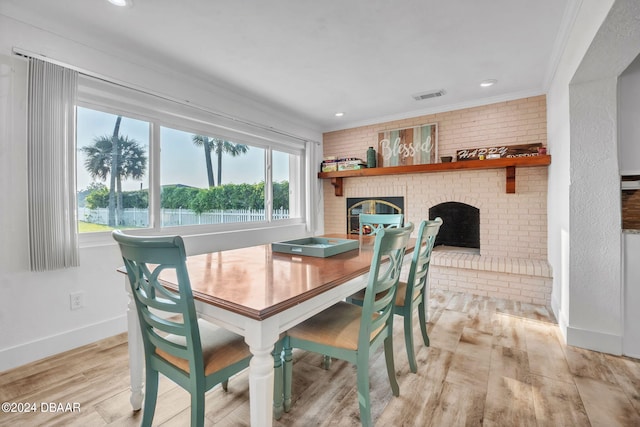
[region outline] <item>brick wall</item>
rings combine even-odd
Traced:
[[[547,222],[546,217],[547,167],[524,167],[516,169],[516,194],[505,193],[505,169],[455,171],[343,179],[344,197],[336,197],[329,180],[324,180],[325,233],[346,232],[346,197],[405,196],[405,220],[416,223],[428,217],[429,208],[444,201],[455,201],[469,204],[480,209],[480,256],[486,259],[504,259],[517,264],[524,260],[536,264],[547,265]],[[438,156],[454,155],[457,149],[533,143],[546,143],[546,96],[534,97],[349,129],[324,134],[324,156],[364,157],[368,146],[377,146],[377,134],[381,131],[415,126],[434,122],[438,124]],[[548,302],[550,297],[551,273],[546,266],[540,275],[533,275],[544,282],[538,292],[532,292],[530,282],[538,283],[537,279],[528,281],[520,277],[501,278],[497,286],[484,284],[481,280],[471,280],[470,284],[459,282],[461,288],[475,287],[474,293],[498,296],[529,302]],[[448,277],[479,274],[458,271],[454,274],[447,272]],[[449,288],[438,273],[438,280],[433,281]],[[527,285],[518,289],[517,282]],[[513,274],[503,271],[496,274]]]
[[[325,156],[352,157],[366,158],[366,151],[369,146],[377,146],[377,134],[382,131],[397,129],[432,123],[438,123],[438,134],[439,156],[454,156],[457,149],[543,142],[546,146],[546,96],[533,97],[465,109],[433,114],[367,126],[325,133],[323,136]]]

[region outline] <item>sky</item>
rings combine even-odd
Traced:
[[[180,184],[203,188],[208,187],[204,149],[192,143],[192,134],[174,129],[163,127],[161,131],[161,185]],[[86,156],[79,148],[93,144],[95,138],[105,136],[111,137],[117,116],[81,107],[77,109],[77,190],[85,189],[93,180],[84,166]],[[222,159],[222,183],[245,183],[254,184],[264,180],[264,149],[250,146],[248,152],[235,158],[225,153]],[[123,117],[120,127],[120,135],[136,140],[149,156],[149,122]],[[279,152],[274,158],[274,181],[288,180],[288,155]],[[123,183],[123,190],[127,191],[148,188],[148,163],[147,173],[143,180],[135,180],[129,179]],[[214,176],[217,182],[217,158],[215,153],[212,157]]]

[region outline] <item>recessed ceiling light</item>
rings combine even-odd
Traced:
[[[127,6],[132,6],[132,0],[108,0],[111,4],[122,7]]]
[[[343,112],[336,112],[335,115],[337,117],[343,117],[345,113]]]
[[[481,87],[489,87],[497,83],[497,80],[493,79],[489,79],[482,81],[480,84]]]

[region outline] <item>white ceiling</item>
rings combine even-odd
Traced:
[[[572,12],[579,0],[209,0],[135,0],[132,8],[118,8],[103,0],[0,0],[0,13],[128,59],[172,68],[208,80],[213,80],[275,107],[299,115],[313,123],[312,127],[324,131],[545,93],[563,47]],[[445,96],[421,101],[413,100],[413,93],[445,89]],[[499,82],[491,88],[480,88],[479,83],[486,79],[495,79]],[[333,116],[338,110],[346,113],[341,119]]]

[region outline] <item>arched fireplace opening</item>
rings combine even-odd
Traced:
[[[435,246],[480,249],[480,213],[479,209],[467,204],[458,202],[446,202],[434,206],[429,209],[429,218],[433,219],[437,217],[442,218],[443,222],[436,239]]]
[[[404,197],[368,197],[364,198],[347,198],[347,234],[359,234],[359,216],[361,213],[370,214],[404,214]]]

